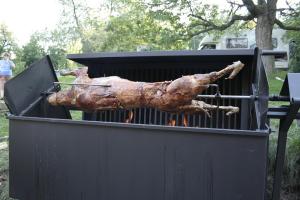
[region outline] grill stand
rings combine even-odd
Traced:
[[[300,90],[296,88],[300,86],[300,73],[288,73],[285,79],[285,81],[281,91],[281,95],[289,96],[290,100],[290,104],[288,108],[283,106],[275,108],[269,108],[268,114],[268,118],[279,119],[280,121],[278,133],[277,148],[276,158],[275,163],[275,171],[274,176],[272,196],[272,200],[280,200],[280,190],[282,181],[282,177],[284,165],[285,154],[287,138],[287,134],[290,127],[294,119],[300,119],[300,113],[298,113],[300,106]]]

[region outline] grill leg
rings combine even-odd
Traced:
[[[275,165],[275,171],[273,187],[272,200],[280,200],[280,193],[282,178],[284,163],[286,145],[287,137],[287,133],[289,129],[289,128],[296,116],[300,107],[300,102],[296,103],[290,104],[290,108],[285,118],[280,120],[279,132],[278,133],[277,151]]]

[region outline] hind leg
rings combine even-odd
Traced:
[[[178,112],[191,113],[202,113],[210,117],[209,111],[219,110],[218,109],[226,112],[227,117],[228,116],[239,112],[239,108],[238,107],[230,106],[218,106],[210,104],[208,104],[202,101],[192,100],[191,104],[187,105],[181,106],[178,108]]]

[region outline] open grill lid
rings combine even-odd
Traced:
[[[36,62],[31,65],[21,73],[7,82],[4,88],[4,99],[11,114],[16,115],[23,115],[26,110],[28,111],[32,104],[41,104],[41,106],[49,106],[42,96],[45,91],[54,90],[53,83],[58,80],[55,73],[51,60],[49,56],[45,56],[44,58]],[[69,113],[63,107],[51,108],[55,110],[55,114],[53,111],[53,115],[61,115],[52,117],[69,118]]]

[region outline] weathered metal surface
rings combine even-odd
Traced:
[[[10,117],[10,196],[23,200],[39,200],[43,199],[68,200],[118,200],[122,199],[135,200],[158,200],[179,199],[194,200],[198,199],[213,200],[222,200],[226,199],[235,200],[263,200],[265,193],[266,169],[268,133],[245,131],[232,131],[226,130],[154,126],[146,125],[135,125],[115,123],[71,121],[67,120],[27,119],[23,117]]]

